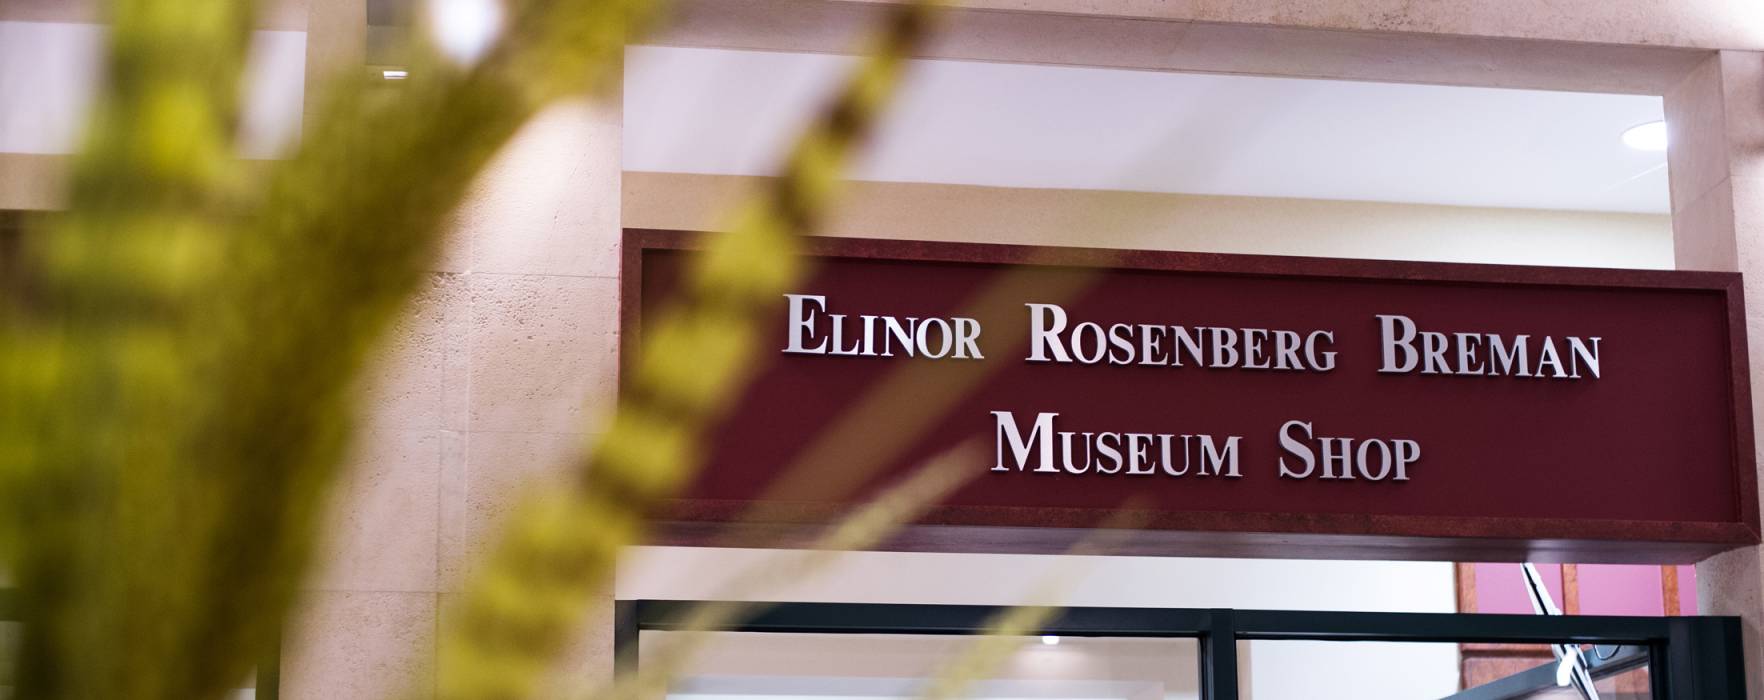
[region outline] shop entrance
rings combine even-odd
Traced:
[[[1038,629],[1009,645],[1043,649],[1090,643],[1089,652],[1127,657],[1085,666],[1074,653],[1028,660],[1029,676],[965,678],[975,697],[1024,698],[1194,698],[1212,700],[1267,697],[1245,682],[1248,659],[1239,651],[1251,644],[1453,643],[1566,644],[1582,648],[1597,697],[1666,700],[1737,700],[1745,696],[1740,627],[1737,618],[1484,615],[1208,609],[1075,607],[1061,610]],[[701,698],[766,697],[850,698],[917,697],[932,678],[949,676],[946,664],[963,654],[1006,608],[988,606],[820,603],[762,604],[743,622],[716,633],[740,651],[741,678],[711,668],[685,673],[668,694]],[[621,673],[638,669],[647,654],[675,641],[691,601],[621,600],[616,611],[616,651]],[[1551,663],[1440,697],[1458,700],[1585,697],[1580,690],[1561,683],[1558,665]],[[939,649],[920,655],[937,659],[922,670],[898,663],[913,646]],[[1323,689],[1331,681],[1326,671],[1307,681]],[[780,667],[764,659],[768,647],[778,648]],[[863,671],[849,663],[853,658],[872,660]],[[769,643],[787,639],[797,643],[788,649]],[[1402,673],[1400,660],[1389,671]]]
[[[1732,367],[1743,322],[1704,349],[1639,360],[1654,338],[1619,339],[1656,321],[1593,316],[1653,304],[1598,300],[1577,311],[1566,297],[1613,293],[1652,271],[1715,267],[1674,245],[1671,190],[1665,156],[1618,138],[1666,116],[1663,88],[1593,88],[1580,76],[1523,60],[1483,75],[1420,79],[1361,64],[1344,73],[1206,68],[1226,50],[1214,41],[1177,62],[1134,63],[1115,53],[1125,33],[1098,34],[1093,54],[1029,55],[1092,19],[988,12],[965,16],[949,47],[914,63],[923,87],[904,94],[853,177],[848,206],[805,249],[813,270],[782,294],[751,389],[709,441],[703,479],[662,514],[652,545],[694,550],[799,547],[899,479],[964,443],[979,445],[963,486],[886,545],[905,553],[962,554],[916,567],[853,564],[835,582],[754,593],[777,601],[866,601],[866,605],[784,605],[715,638],[728,641],[669,700],[872,700],[918,696],[940,661],[959,654],[993,608],[947,608],[939,604],[1016,604],[1023,580],[966,560],[966,555],[1057,557],[1117,526],[1107,556],[1213,559],[1191,569],[1238,568],[1217,558],[1436,562],[1408,580],[1371,566],[1326,582],[1298,575],[1194,576],[1245,590],[1209,591],[1170,575],[1110,578],[1061,603],[1078,606],[1022,640],[1021,669],[981,681],[976,700],[1394,699],[1593,696],[1559,684],[1553,645],[1572,645],[1598,698],[1738,697],[1742,673],[1731,621],[1584,616],[1565,573],[1559,599],[1571,619],[1469,615],[1463,587],[1453,608],[1449,562],[1687,565],[1758,541],[1748,371]],[[703,240],[714,239],[727,193],[775,173],[776,153],[751,134],[787,135],[849,63],[832,44],[777,36],[770,19],[735,43],[705,40],[709,30],[630,51],[624,92],[622,342],[638,348]],[[1649,365],[1731,372],[1699,390],[1670,378],[1656,388],[1686,399],[1598,400]],[[621,630],[626,664],[649,663],[645,649],[674,633],[660,603],[630,603]],[[619,590],[626,600],[722,598],[726,590],[648,576]],[[1102,675],[1040,673],[1088,654],[1114,660]],[[724,553],[668,557],[720,579]],[[1621,408],[1706,402],[1713,418]],[[1662,616],[1680,611],[1676,580],[1651,594]],[[1659,291],[1703,273],[1676,272],[1641,285]],[[1659,464],[1706,466],[1700,486]],[[1432,600],[1389,600],[1393,591],[1435,591]],[[1360,692],[1368,674],[1385,674],[1384,693]],[[1334,54],[1282,40],[1283,52]],[[1677,513],[1640,512],[1671,503],[1694,504]],[[1706,315],[1744,320],[1737,304]],[[1610,199],[1574,203],[1569,188]],[[1510,185],[1516,197],[1465,186]]]

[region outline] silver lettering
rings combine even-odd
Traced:
[[[783,352],[802,354],[825,354],[827,342],[824,338],[820,344],[811,348],[804,345],[804,340],[814,334],[814,317],[816,309],[825,310],[827,299],[823,296],[787,294],[790,325],[788,344]]]
[[[1590,338],[1591,343],[1589,348],[1586,342],[1577,337],[1569,337],[1571,376],[1577,379],[1581,377],[1580,370],[1583,363],[1593,379],[1600,378],[1599,349],[1600,337],[1595,336]]]
[[[1059,333],[1065,329],[1067,322],[1067,316],[1064,310],[1057,305],[1028,303],[1031,317],[1030,361],[1042,362],[1053,361],[1064,363],[1071,361],[1059,337]]]
[[[1289,468],[1284,457],[1278,459],[1279,473],[1282,478],[1305,479],[1315,470],[1314,456],[1308,445],[1292,436],[1294,429],[1302,430],[1304,438],[1308,440],[1311,436],[1311,424],[1296,420],[1290,420],[1282,425],[1279,431],[1279,442],[1282,449],[1297,459],[1303,466],[1303,470],[1299,471]]]
[[[1239,478],[1238,446],[1241,439],[1237,436],[1231,436],[1227,438],[1222,449],[1215,446],[1212,436],[1199,434],[1201,450],[1201,461],[1197,474],[1204,476],[1208,474],[1210,468],[1212,476],[1222,475],[1233,478]]]
[[[1417,332],[1414,322],[1406,316],[1396,315],[1377,315],[1381,329],[1382,363],[1379,373],[1407,373],[1413,371],[1419,361],[1419,356],[1413,344]],[[1402,360],[1397,360],[1400,352]]]
[[[1004,411],[992,411],[996,424],[996,465],[989,471],[1009,471],[1004,459],[1005,448],[1009,446],[1017,471],[1023,471],[1029,459],[1032,447],[1039,447],[1040,453],[1039,465],[1032,471],[1040,472],[1057,473],[1053,463],[1053,420],[1060,414],[1054,413],[1039,413],[1027,439],[1021,434],[1012,413]]]

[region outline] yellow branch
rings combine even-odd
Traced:
[[[798,276],[797,238],[813,231],[826,212],[846,160],[869,131],[908,58],[924,37],[933,6],[919,1],[896,8],[880,40],[830,107],[799,141],[780,177],[728,234],[713,238],[693,270],[687,299],[657,316],[608,431],[592,452],[577,489],[532,502],[517,511],[482,572],[467,587],[454,624],[441,632],[437,696],[443,700],[503,700],[531,697],[553,658],[577,629],[595,592],[605,590],[621,547],[637,542],[653,509],[688,482],[699,464],[702,431],[725,409],[746,378],[760,317]]]

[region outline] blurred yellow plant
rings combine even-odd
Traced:
[[[775,305],[799,274],[796,239],[811,232],[827,211],[843,165],[875,120],[907,60],[924,35],[931,8],[926,2],[902,5],[841,94],[798,141],[782,173],[759,200],[743,212],[729,233],[712,238],[692,271],[687,298],[662,312],[647,334],[608,430],[590,453],[577,488],[533,499],[520,507],[483,567],[468,584],[454,624],[443,629],[438,653],[437,696],[445,700],[522,698],[531,696],[555,656],[583,620],[594,592],[607,587],[621,548],[638,542],[651,511],[686,484],[701,459],[700,434],[728,405],[751,365],[761,312]]]
[[[0,309],[0,541],[15,578],[24,630],[17,696],[36,698],[214,698],[226,692],[273,641],[311,551],[316,514],[347,442],[350,387],[367,353],[409,297],[439,242],[442,220],[490,155],[543,103],[604,84],[629,38],[655,11],[651,0],[527,0],[515,3],[507,34],[478,64],[461,69],[424,53],[420,79],[391,95],[370,94],[354,81],[339,81],[293,159],[272,164],[260,182],[230,155],[237,85],[254,4],[235,0],[118,0],[111,5],[108,80],[72,178],[68,209],[27,237]],[[448,698],[526,698],[590,593],[605,584],[618,547],[636,541],[647,511],[691,474],[695,432],[724,408],[741,375],[755,311],[795,274],[792,238],[808,231],[825,210],[840,168],[892,88],[904,59],[923,34],[926,5],[905,5],[849,89],[797,148],[782,179],[704,257],[692,303],[663,320],[579,489],[526,506],[465,596],[460,625],[443,634],[439,694]],[[669,352],[671,338],[720,354],[687,362]]]
[[[880,543],[966,481],[962,467],[972,463],[974,449],[960,447],[930,461],[916,473],[834,525],[802,551],[776,556],[761,566],[741,572],[711,600],[692,606],[676,626],[685,635],[673,644],[656,649],[634,673],[619,677],[592,696],[592,700],[653,700],[665,697],[668,686],[686,671],[689,661],[708,639],[703,633],[729,628],[766,607],[767,603],[753,602],[752,597],[797,583],[828,567],[841,552],[868,550]]]

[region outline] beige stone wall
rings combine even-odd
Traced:
[[[1673,147],[1669,153],[1676,256],[1681,268],[1737,271],[1744,274],[1755,434],[1764,415],[1757,402],[1764,397],[1764,298],[1764,108],[1764,52],[1723,51],[1712,55],[1664,96]],[[1760,547],[1746,547],[1699,562],[1697,580],[1700,614],[1737,615],[1743,620],[1749,697],[1764,697],[1764,557]]]
[[[433,635],[484,533],[490,530],[521,488],[545,485],[585,441],[614,391],[620,120],[618,104],[572,103],[553,108],[529,125],[491,166],[466,205],[457,212],[451,247],[431,272],[425,289],[367,382],[364,416],[349,480],[339,489],[320,572],[313,577],[284,647],[283,697],[293,700],[381,699],[400,687],[432,688]],[[610,627],[585,623],[588,636],[574,654],[577,678],[609,671]]]

